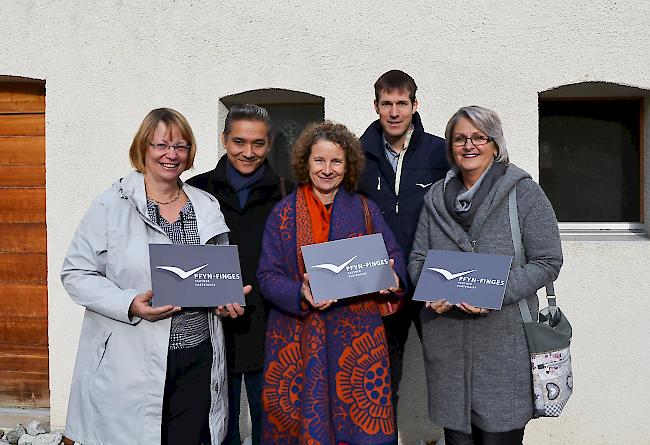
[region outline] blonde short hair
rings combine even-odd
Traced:
[[[145,173],[145,156],[148,146],[157,127],[160,122],[164,123],[169,133],[179,132],[181,136],[190,146],[186,167],[186,171],[192,167],[196,151],[196,145],[194,136],[191,128],[188,122],[182,114],[170,108],[160,108],[153,110],[147,114],[134,137],[129,151],[129,155],[132,166],[141,173]]]

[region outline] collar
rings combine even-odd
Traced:
[[[250,188],[258,182],[263,176],[266,169],[266,164],[264,161],[258,169],[249,175],[243,175],[235,169],[233,165],[228,160],[225,171],[227,180],[233,188],[236,193],[244,189]]]
[[[444,197],[444,182],[442,181],[433,185],[430,192],[425,195],[425,204],[434,217],[438,220],[441,228],[450,238],[455,240],[460,248],[466,251],[471,251],[472,247],[470,240],[479,233],[484,223],[491,211],[503,201],[507,201],[509,191],[514,187],[516,183],[522,180],[531,178],[527,172],[510,163],[507,166],[505,173],[498,180],[491,189],[485,199],[484,203],[489,203],[478,208],[471,227],[467,234],[459,224],[457,224],[447,210]]]
[[[385,150],[395,157],[399,156],[399,153],[394,150],[392,145],[387,141],[385,134],[382,129],[382,139]],[[406,133],[404,145],[401,151],[402,152],[407,150],[409,146],[414,130],[414,126],[412,123]]]
[[[384,150],[385,148],[383,134],[383,128],[379,120],[377,119],[369,126],[361,137],[363,143],[364,151],[377,157],[384,156]],[[409,144],[410,148],[414,151],[417,147],[417,142],[424,132],[424,129],[418,111],[413,116],[412,122],[413,130]]]
[[[200,223],[199,228],[202,243],[216,235],[229,231],[221,212],[214,212],[214,208],[219,206],[216,198],[200,190],[188,185],[179,178],[179,184],[184,192],[192,202],[192,206],[197,219]],[[116,181],[113,185],[121,197],[130,201],[143,218],[149,220],[147,208],[147,201],[145,189],[144,175],[137,171],[133,171],[124,177]]]
[[[259,180],[252,184],[251,189],[261,187],[276,186],[278,180],[278,176],[272,168],[268,159],[265,159],[263,163],[256,172],[262,171]],[[215,168],[210,172],[210,179],[228,187],[234,191],[236,189],[231,183],[227,174],[227,168],[230,163],[227,158],[227,155],[223,155],[219,160]]]

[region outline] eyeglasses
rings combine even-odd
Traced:
[[[150,143],[148,144],[158,151],[164,152],[171,148],[178,153],[188,153],[191,147],[191,144],[182,144],[170,145],[165,143],[161,143],[157,144]]]
[[[463,147],[466,145],[466,141],[470,140],[472,144],[476,147],[480,147],[490,142],[494,141],[494,138],[487,136],[479,134],[474,134],[470,137],[466,137],[463,135],[457,135],[452,137],[452,145],[458,147]]]

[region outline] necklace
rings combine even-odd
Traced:
[[[159,205],[168,205],[173,203],[179,199],[180,195],[180,191],[181,191],[180,187],[179,187],[176,194],[170,201],[164,202],[159,201],[147,194],[147,198]]]

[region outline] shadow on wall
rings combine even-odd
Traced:
[[[421,343],[414,326],[411,326],[408,340],[406,345],[402,380],[400,386],[398,408],[398,426],[400,443],[404,445],[420,445],[422,440],[425,444],[434,443],[443,436],[442,429],[436,426],[428,418],[427,398],[428,394],[423,359],[423,355]]]

